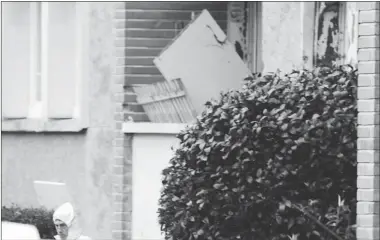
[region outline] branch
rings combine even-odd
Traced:
[[[326,231],[333,236],[338,240],[344,240],[334,232],[327,227],[316,218],[309,213],[304,210],[293,204],[291,204],[291,206],[305,215],[310,219],[315,222],[315,223]]]

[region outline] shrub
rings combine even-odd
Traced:
[[[220,100],[206,103],[205,111],[198,117],[197,122],[178,135],[180,146],[176,151],[167,168],[163,170],[163,187],[159,203],[159,223],[167,239],[183,240],[200,239],[263,239],[268,240],[297,239],[354,239],[353,228],[356,216],[356,132],[357,110],[356,104],[357,74],[349,65],[332,68],[317,68],[312,71],[295,71],[281,78],[278,74],[270,74],[247,79],[242,89],[221,94]]]
[[[36,226],[39,232],[41,239],[54,239],[54,235],[56,235],[56,232],[53,221],[53,210],[48,210],[45,208],[35,208],[31,207],[27,208],[22,208],[16,205],[9,206],[11,207],[2,206],[1,216],[1,220],[6,221],[25,224],[30,224]]]

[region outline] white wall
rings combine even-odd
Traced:
[[[172,146],[176,147],[179,141],[173,134],[135,134],[133,138],[133,146],[132,144],[133,153],[132,194],[132,240],[143,239],[145,240],[150,239],[163,239],[158,222],[158,216],[157,212],[158,208],[158,200],[159,200],[162,183],[161,173],[164,168],[168,166],[169,161],[173,155]]]

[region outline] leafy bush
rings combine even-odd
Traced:
[[[53,221],[53,210],[48,210],[45,208],[22,208],[16,205],[9,206],[11,207],[2,206],[1,217],[1,221],[6,221],[25,224],[30,224],[36,226],[42,239],[54,239],[54,235],[56,235],[55,227]]]
[[[333,68],[317,68],[312,71],[295,71],[281,78],[278,74],[270,74],[247,79],[241,90],[223,93],[218,101],[207,102],[205,110],[195,124],[179,134],[180,144],[168,166],[163,172],[163,186],[158,213],[162,231],[166,233],[166,239],[184,240],[199,239],[263,239],[268,240],[297,239],[355,239],[353,227],[356,216],[356,134],[357,108],[356,104],[357,74],[349,65]]]

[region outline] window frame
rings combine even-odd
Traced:
[[[30,95],[29,99],[28,114],[26,118],[20,119],[6,119],[2,118],[2,132],[80,132],[88,127],[88,106],[87,102],[88,96],[87,90],[88,82],[88,63],[84,61],[89,52],[88,49],[88,20],[89,12],[88,3],[84,2],[75,2],[76,16],[76,41],[79,47],[76,53],[75,61],[79,67],[75,71],[76,79],[76,94],[75,92],[76,102],[72,118],[68,119],[50,119],[47,117],[48,97],[48,61],[47,57],[48,53],[48,24],[49,4],[54,4],[54,2],[30,2],[30,15],[31,36],[33,40],[31,42],[31,51],[29,55],[31,61],[29,70],[31,76],[29,90]],[[37,86],[36,81],[37,70],[36,69],[38,58],[36,54],[40,54],[40,87],[41,97],[40,102],[36,97]],[[41,24],[40,29],[40,35],[41,45],[40,53],[38,53],[36,49],[38,29],[37,25],[38,21],[37,10],[38,4],[41,4],[40,19]]]
[[[261,6],[261,2],[255,2],[247,1],[247,11],[246,28],[247,34],[246,32],[247,54],[247,64],[249,69],[254,73],[263,71],[263,67],[261,63],[260,55],[261,45],[260,46],[261,40],[261,26],[262,22]]]

